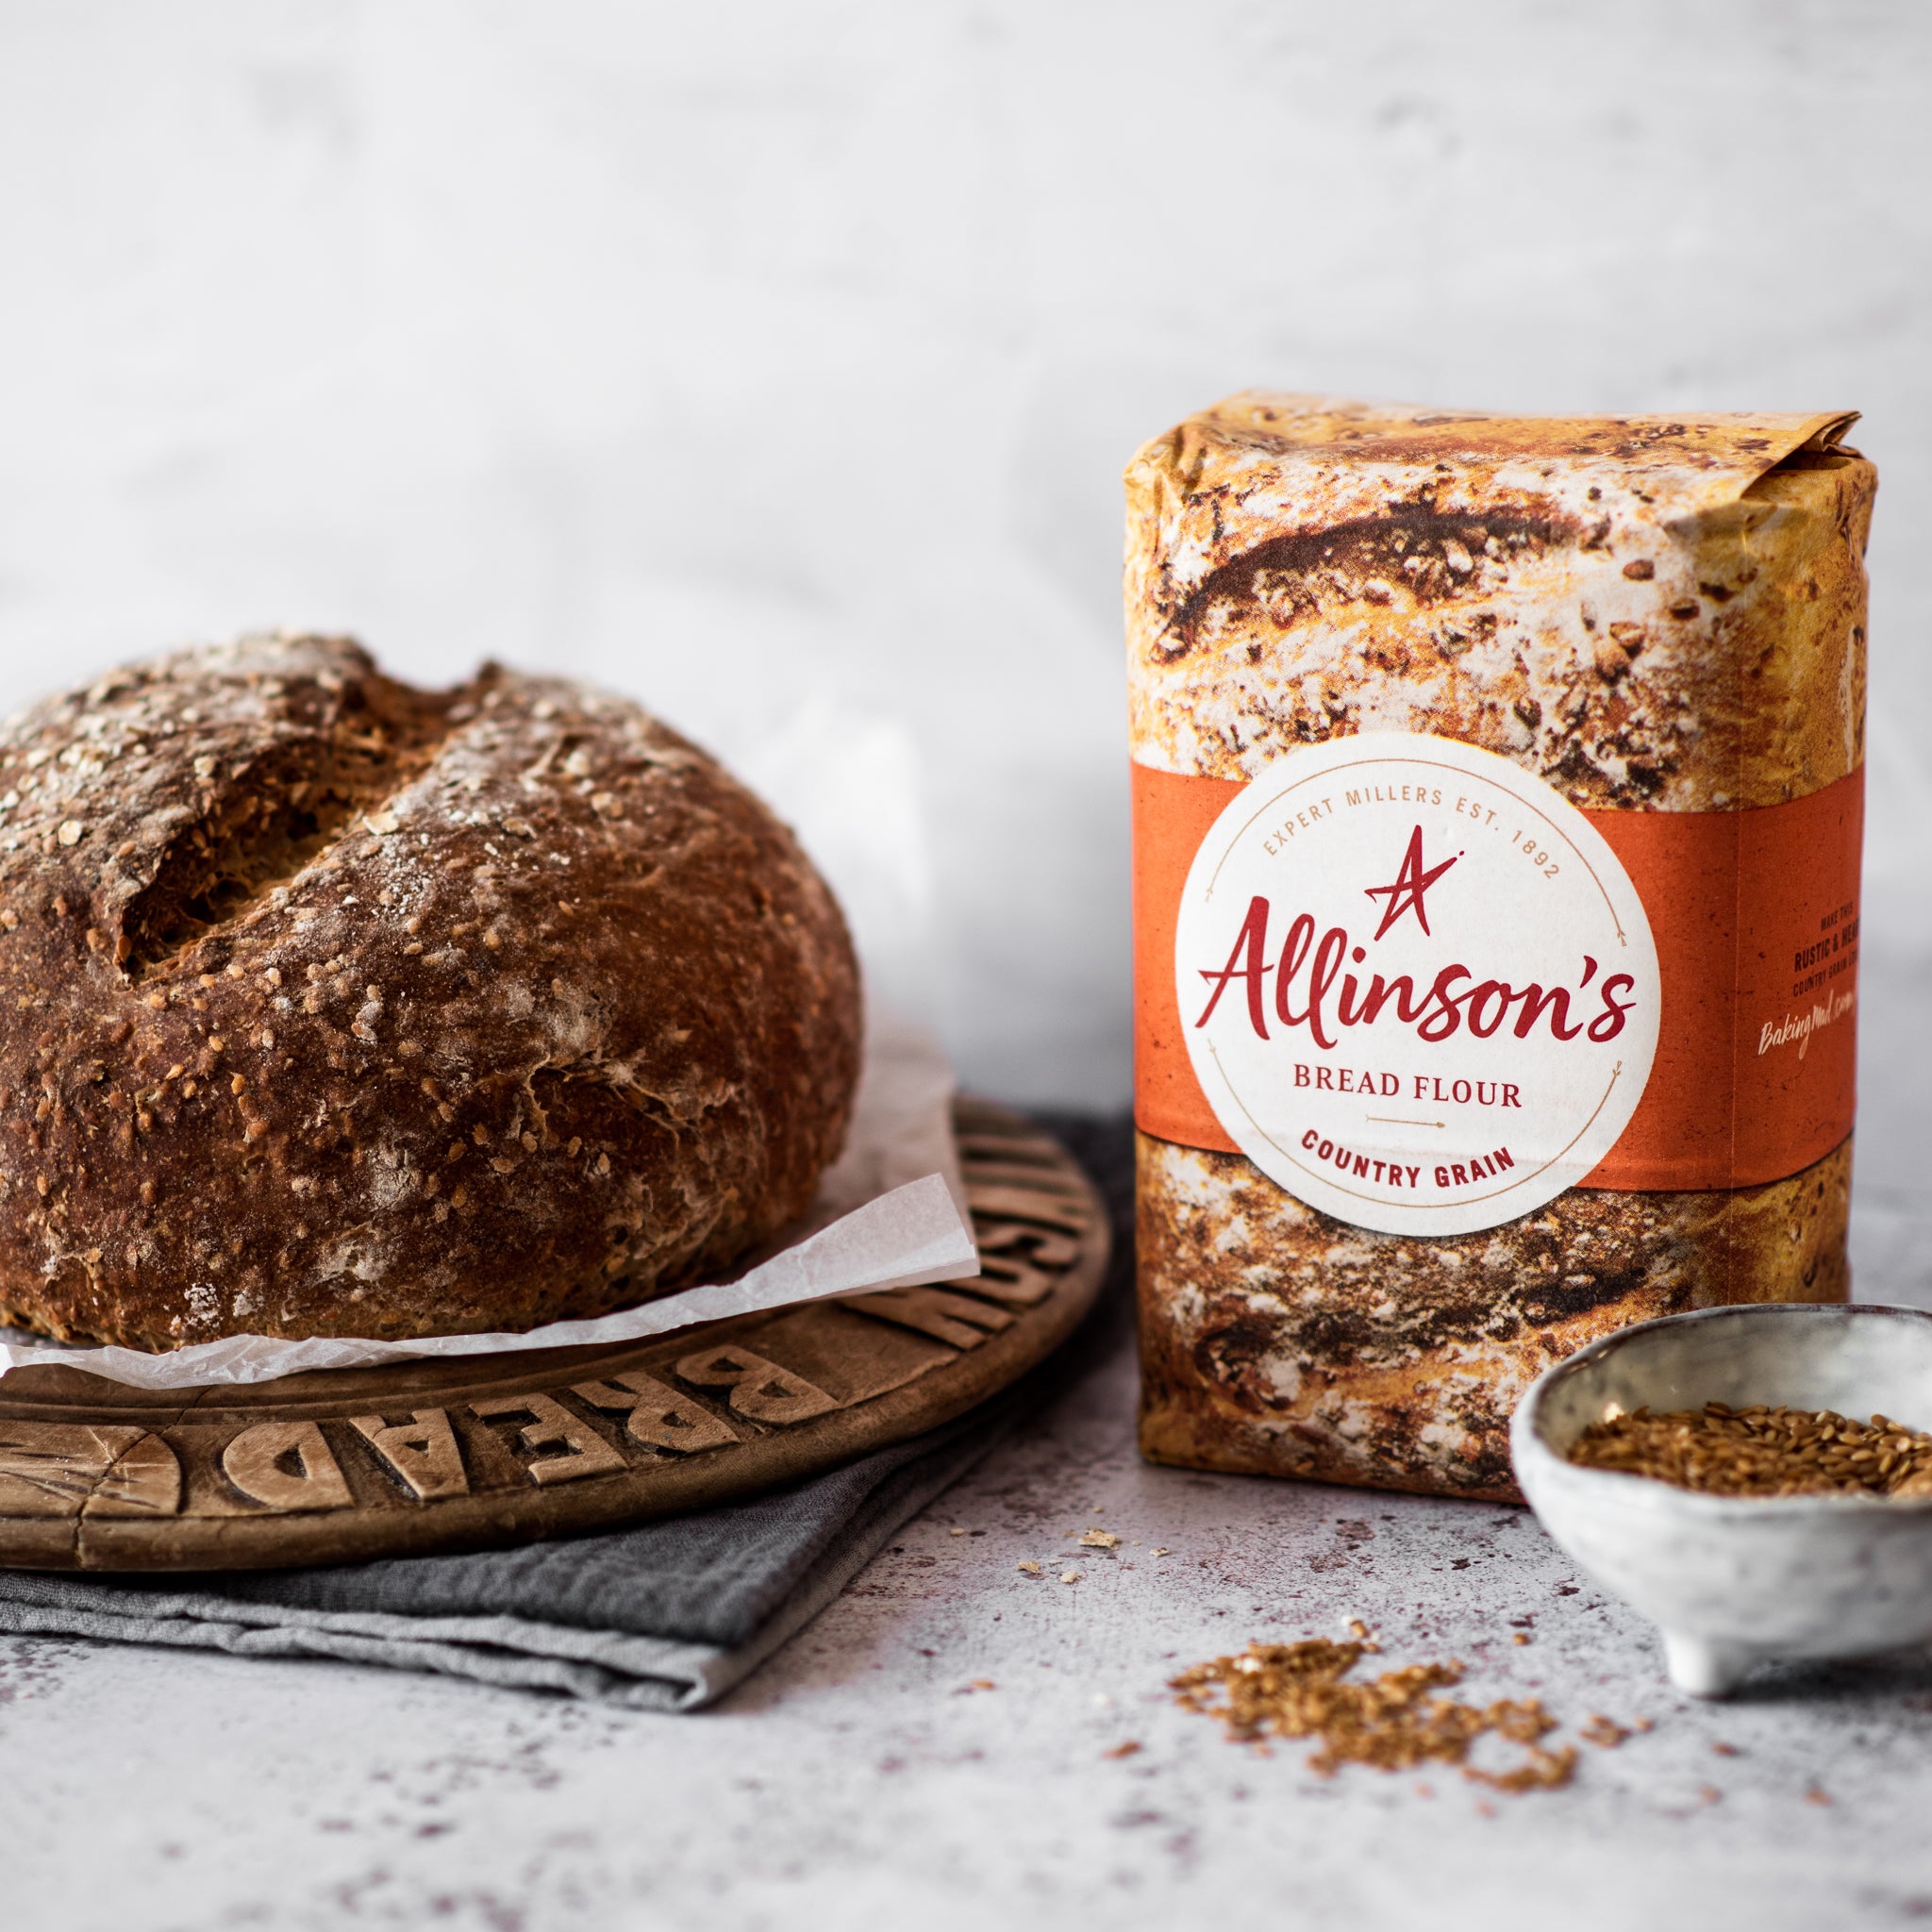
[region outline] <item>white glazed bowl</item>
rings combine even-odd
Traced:
[[[1762,1659],[1842,1657],[1884,1651],[1932,1638],[1932,1498],[1901,1501],[1872,1497],[1735,1498],[1697,1493],[1645,1477],[1575,1466],[1565,1454],[1583,1430],[1613,1409],[1689,1410],[1710,1401],[1834,1410],[1862,1422],[1875,1411],[1920,1431],[1932,1426],[1932,1313],[1877,1306],[1760,1305],[1707,1309],[1637,1325],[1594,1342],[1549,1370],[1533,1384],[1512,1419],[1512,1454],[1520,1486],[1548,1532],[1586,1571],[1660,1626],[1673,1682],[1694,1695],[1724,1696]]]

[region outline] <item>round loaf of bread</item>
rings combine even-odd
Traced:
[[[785,825],[711,759],[630,702],[491,666],[446,692],[390,680],[350,640],[275,635],[138,663],[29,710],[0,729],[0,1316],[52,1336],[165,1349],[230,1333],[389,1337],[503,1329],[609,1312],[721,1269],[804,1211],[843,1140],[860,1060],[859,974],[839,908]]]

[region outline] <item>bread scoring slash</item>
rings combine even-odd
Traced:
[[[0,1315],[49,1335],[162,1350],[231,1333],[391,1337],[525,1327],[632,1305],[726,1265],[801,1213],[843,1141],[860,1060],[858,969],[839,908],[786,827],[711,759],[631,702],[491,665],[451,691],[420,691],[387,676],[348,639],[275,634],[132,664],[16,717],[0,737]]]
[[[1506,1425],[1521,1391],[1548,1363],[1616,1325],[1717,1302],[1844,1298],[1865,691],[1865,548],[1876,473],[1842,441],[1850,414],[1531,420],[1249,391],[1208,409],[1141,449],[1127,469],[1126,605],[1135,818],[1137,1096],[1144,1452],[1164,1462],[1513,1499]]]

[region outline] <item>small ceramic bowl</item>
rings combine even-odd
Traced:
[[[1920,1431],[1932,1426],[1932,1313],[1874,1306],[1757,1305],[1708,1309],[1630,1327],[1590,1345],[1549,1370],[1533,1384],[1512,1419],[1512,1452],[1519,1484],[1548,1532],[1584,1569],[1661,1627],[1671,1678],[1683,1690],[1704,1696],[1726,1695],[1757,1663],[1773,1658],[1834,1658],[1876,1653],[1932,1639],[1932,1497],[1907,1501],[1852,1495],[1747,1499],[1692,1492],[1650,1478],[1575,1466],[1565,1453],[1586,1427],[1619,1409],[1683,1410],[1713,1401],[1834,1410],[1862,1422],[1875,1412]]]

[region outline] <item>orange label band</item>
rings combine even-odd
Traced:
[[[1832,1151],[1851,1132],[1855,1103],[1856,991],[1863,794],[1863,769],[1803,799],[1753,810],[1697,813],[1588,811],[1583,815],[1615,853],[1641,899],[1655,939],[1661,987],[1660,1032],[1647,1087],[1623,1135],[1583,1185],[1623,1191],[1721,1190],[1785,1179]],[[1164,773],[1132,766],[1136,1024],[1136,1120],[1145,1133],[1179,1143],[1233,1153],[1241,1151],[1216,1117],[1192,1070],[1174,983],[1175,932],[1182,893],[1197,849],[1242,783]]]

